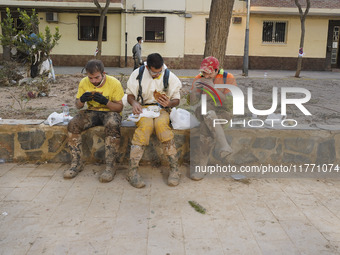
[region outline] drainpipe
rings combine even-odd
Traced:
[[[128,38],[127,25],[127,1],[125,1],[125,67],[127,67],[127,42]]]
[[[245,41],[244,48],[243,65],[243,76],[248,76],[249,58],[249,27],[250,9],[250,0],[247,0],[247,13],[246,24]]]
[[[127,38],[128,34],[129,33],[125,32],[125,67],[127,67]]]

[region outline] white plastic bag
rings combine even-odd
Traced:
[[[170,114],[170,119],[172,123],[173,128],[176,129],[182,130],[183,129],[188,129],[193,128],[199,125],[200,124],[196,117],[193,115],[188,111],[184,109],[178,108],[173,108]]]
[[[137,122],[139,121],[141,117],[154,118],[156,118],[160,116],[160,107],[158,106],[149,106],[145,108],[143,108],[143,113],[142,113],[138,115],[130,114],[127,119],[129,121]]]
[[[50,114],[48,118],[47,119],[48,124],[51,126],[55,125],[59,123],[63,123],[63,113],[52,112],[54,113]],[[74,117],[69,116],[68,117],[68,121],[69,121]]]
[[[48,118],[47,119],[49,125],[52,126],[57,124],[63,122],[63,113],[52,112],[54,113],[50,114]]]

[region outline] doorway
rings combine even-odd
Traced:
[[[340,35],[340,20],[330,20],[329,22],[328,35],[327,45],[326,64],[326,69],[339,69],[340,67],[340,39],[339,41]]]

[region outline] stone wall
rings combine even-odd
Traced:
[[[71,159],[67,142],[67,130],[66,126],[50,126],[42,124],[38,125],[12,125],[0,124],[0,158],[5,159],[6,162],[56,162],[69,163]],[[104,141],[105,136],[103,127],[95,127],[85,131],[82,135],[82,144],[83,158],[87,163],[104,162],[104,154],[105,150]],[[175,141],[178,149],[179,158],[181,163],[189,161],[189,130],[184,131],[176,131]],[[146,150],[143,160],[149,162],[166,164],[162,156],[162,150],[159,142],[156,137],[152,137],[150,144]],[[128,127],[121,128],[121,146],[119,162],[124,163],[128,162],[130,147],[134,128]]]
[[[228,163],[238,165],[263,164],[286,164],[290,163],[303,164],[307,164],[314,163],[318,164],[329,163],[340,164],[340,130],[319,130],[315,129],[305,130],[254,129],[230,129],[226,131],[227,138],[233,149],[233,153],[228,158]],[[7,162],[62,162],[66,163],[70,162],[70,157],[69,150],[67,146],[67,133],[66,126],[55,126],[51,127],[43,124],[37,125],[14,125],[0,124],[0,157]],[[103,127],[96,127],[88,130],[82,134],[83,143],[82,147],[83,151],[83,157],[88,163],[104,162],[104,133]],[[189,145],[190,143],[190,130],[175,130],[175,140],[180,160],[180,164],[184,162],[189,163],[190,157]],[[143,157],[143,161],[158,164],[166,164],[159,141],[153,136],[150,143]],[[122,134],[120,155],[119,162],[126,163],[129,157],[129,150],[134,129],[131,127],[122,127]]]

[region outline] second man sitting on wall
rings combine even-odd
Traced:
[[[143,155],[145,148],[149,143],[151,134],[155,131],[157,138],[162,142],[164,154],[167,156],[170,164],[170,171],[168,181],[168,186],[176,186],[179,184],[180,176],[178,165],[177,151],[174,141],[174,135],[170,126],[169,109],[178,106],[180,101],[180,90],[182,86],[181,82],[176,75],[166,69],[162,56],[156,52],[147,56],[147,65],[134,70],[127,83],[127,88],[126,92],[128,96],[128,101],[133,109],[133,113],[137,115],[143,113],[143,108],[149,105],[159,105],[161,108],[159,117],[153,118],[143,117],[136,123],[137,127],[133,136],[130,156],[129,169],[127,179],[133,187],[140,188],[146,186],[138,171],[139,163]],[[154,97],[154,91],[163,92],[165,94]]]

